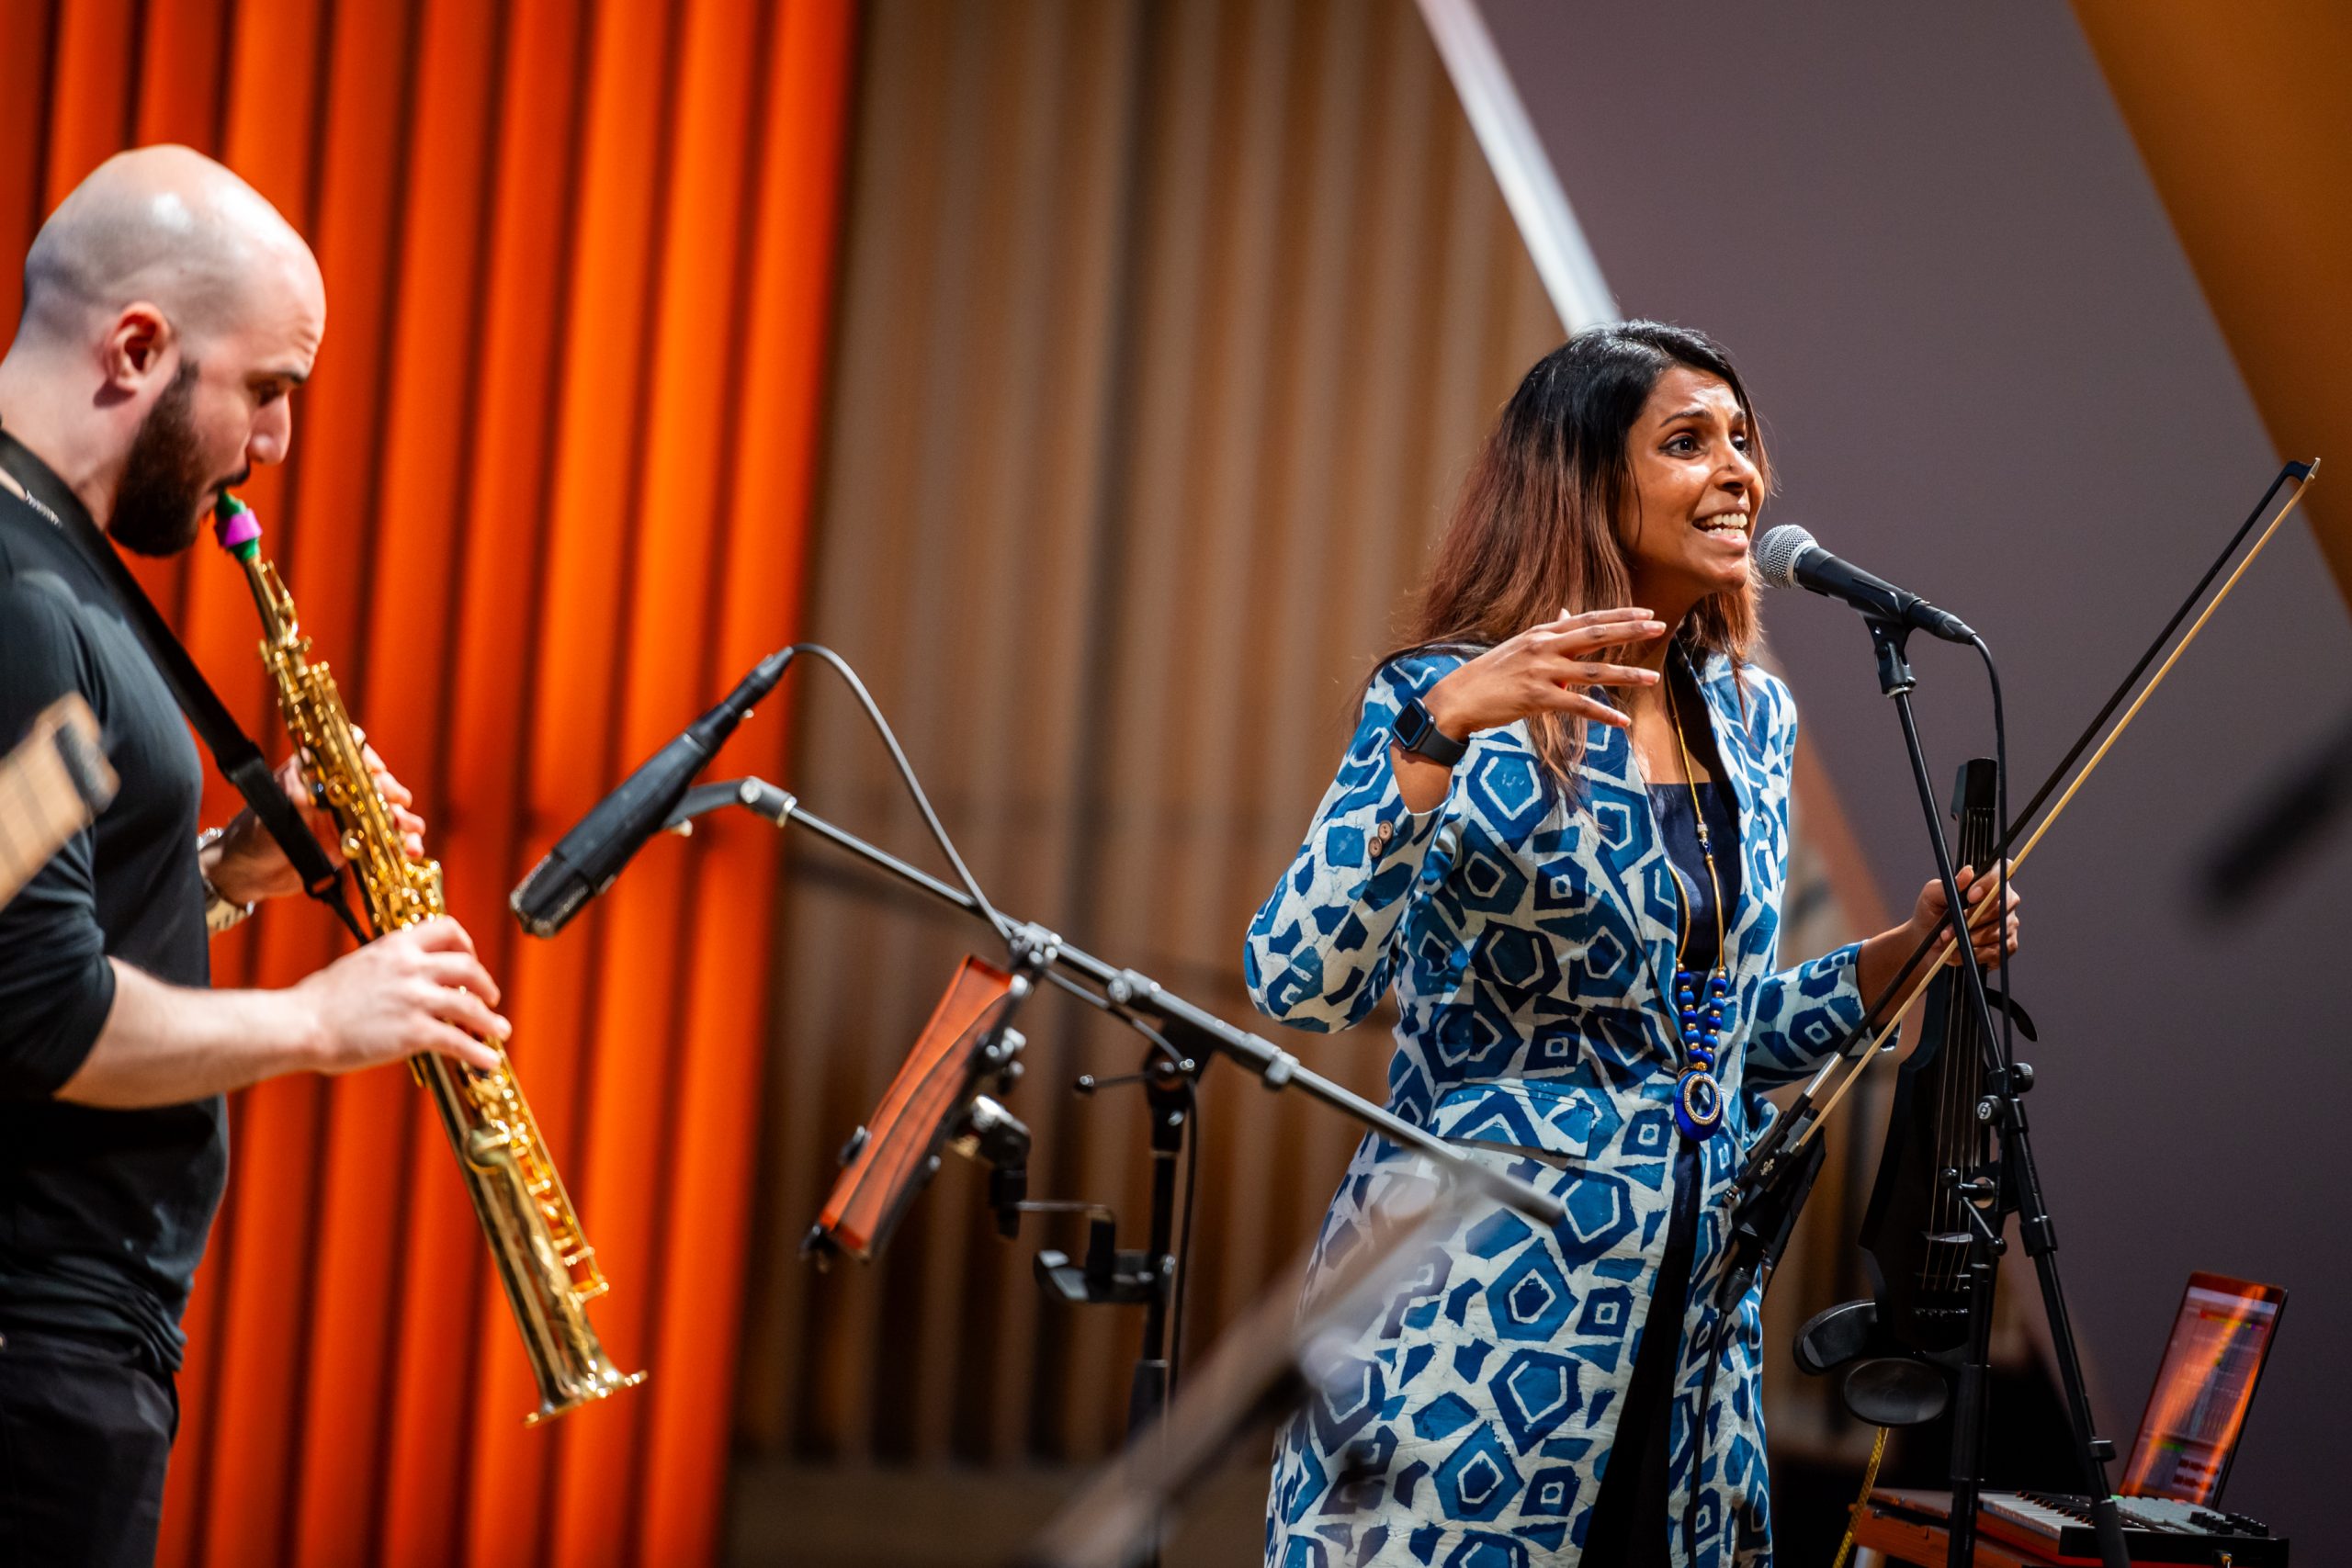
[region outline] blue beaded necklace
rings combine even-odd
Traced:
[[[1683,1135],[1697,1142],[1714,1135],[1723,1125],[1724,1096],[1714,1070],[1728,998],[1727,953],[1722,893],[1705,815],[1699,800],[1691,758],[1680,720],[1671,679],[1665,681],[1669,715],[1682,759],[1697,837],[1711,884],[1717,939],[1716,964],[1704,981],[1681,960],[1688,951],[1691,919],[1690,901],[1679,870],[1667,859],[1678,897],[1679,925],[1674,999],[1686,1059],[1677,1081],[1674,1101],[1675,1124]]]

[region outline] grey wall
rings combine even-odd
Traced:
[[[2063,6],[1609,6],[1486,0],[1491,24],[1623,309],[1703,326],[1729,344],[1757,396],[1783,488],[1767,520],[1803,521],[1835,549],[1964,614],[2002,658],[2018,798],[2047,771],[2269,479],[2272,452],[2073,17]],[[2043,1026],[2032,1112],[2074,1314],[2091,1359],[2101,1428],[2126,1448],[2186,1273],[2209,1269],[2287,1285],[2291,1303],[2228,1498],[2320,1546],[2352,1313],[2343,1155],[2348,1067],[2341,886],[2352,873],[2352,833],[2333,833],[2271,899],[2227,924],[2199,911],[2190,867],[2253,794],[2352,708],[2352,630],[2309,534],[2290,522],[2020,876],[2030,924],[2017,989]],[[1798,594],[1770,604],[1769,631],[1888,898],[1904,908],[1929,870],[1893,710],[1878,694],[1860,624],[1832,603]],[[1941,790],[1961,757],[1990,747],[1981,674],[1962,649],[1917,649],[1922,720]],[[2352,483],[2350,452],[2329,455],[2336,483]],[[2032,1288],[2020,1265],[2003,1288]]]

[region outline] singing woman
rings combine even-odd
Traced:
[[[1759,1407],[1760,1298],[1751,1292],[1719,1336],[1709,1302],[1726,1229],[1717,1198],[1773,1112],[1760,1091],[1802,1075],[1847,1035],[1946,906],[1930,881],[1905,925],[1785,969],[1777,957],[1797,716],[1786,685],[1750,662],[1758,624],[1748,548],[1770,478],[1747,389],[1721,347],[1698,332],[1636,321],[1583,332],[1528,372],[1473,468],[1422,595],[1414,644],[1374,670],[1353,739],[1297,854],[1250,928],[1245,967],[1259,1007],[1299,1028],[1347,1029],[1394,989],[1399,1014],[1388,1074],[1390,1109],[1562,1198],[1568,1217],[1547,1234],[1500,1206],[1473,1217],[1358,1342],[1356,1365],[1287,1425],[1274,1459],[1266,1560],[1280,1566],[1769,1563],[1771,1526]],[[1406,1154],[1367,1138],[1336,1194],[1316,1251],[1317,1273],[1352,1253]],[[2013,893],[2006,917],[1980,927],[1985,961],[2018,936]]]

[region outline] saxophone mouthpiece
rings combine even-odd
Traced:
[[[241,560],[251,560],[257,553],[262,530],[251,508],[232,494],[223,491],[214,509],[214,532],[220,547]]]

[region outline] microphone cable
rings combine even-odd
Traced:
[[[2068,797],[2088,773],[2070,773],[2078,759],[2098,740],[2103,728],[2165,651],[2165,647],[2256,528],[2280,488],[2292,479],[2299,488],[2265,530],[2180,643],[2156,674],[2159,682],[2187,646],[2299,501],[2317,465],[2312,464],[2286,463],[2233,536],[2016,818],[2004,815],[1996,857],[2006,863],[2030,819],[2064,786]],[[1932,933],[1917,945],[1893,979],[1871,1002],[1865,1017],[1873,1017],[1906,986],[1938,938]],[[1997,673],[1992,671],[1989,651],[1983,653],[1994,683],[1996,717],[1996,750],[2002,746]],[[2123,716],[2126,724],[2154,687],[2151,684]],[[2006,791],[2007,769],[1996,755],[2001,786]],[[1871,1027],[1867,1022],[1849,1041],[1870,1036]],[[2108,733],[2105,744],[2111,744],[2121,729]]]
[[[975,907],[1010,948],[1017,944],[1012,925],[989,901],[948,836],[889,724],[861,678],[846,661],[828,647],[814,643],[796,643],[784,650],[788,657],[812,656],[834,670],[850,690],[878,735],[931,835]]]
[[[1176,1398],[1176,1379],[1183,1363],[1183,1302],[1193,1271],[1193,1212],[1200,1186],[1200,1082],[1194,1072],[1183,1072],[1184,1055],[1159,1030],[1048,965],[1044,978],[1140,1033],[1185,1085],[1185,1114],[1191,1124],[1183,1146],[1183,1203],[1176,1228],[1176,1278],[1169,1285],[1169,1402]],[[792,660],[809,655],[840,675],[879,738],[934,842],[982,916],[1009,948],[1014,946],[1012,923],[990,902],[944,827],[888,719],[849,660],[820,642],[796,642],[785,651]]]
[[[2009,780],[2003,688],[1993,655],[1983,636],[1972,632],[1971,639],[1984,666],[1991,698],[1996,755],[1996,784],[1998,818],[2004,837],[1997,848],[1994,870],[1999,877],[1999,897],[2003,907],[1996,911],[2000,940],[1997,951],[1997,967],[2003,1001],[2000,1010],[2002,1066],[2005,1075],[2014,1060],[2014,1008],[2010,967],[2011,956],[2007,937],[2007,882],[2009,822]]]

